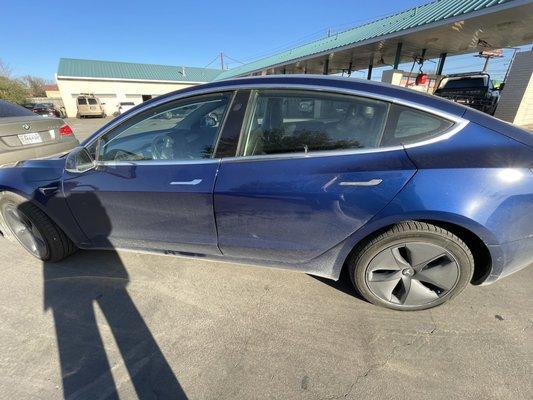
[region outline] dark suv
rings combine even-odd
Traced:
[[[499,89],[495,88],[489,74],[485,73],[474,72],[470,73],[453,74],[445,76],[441,81],[438,88],[434,94],[479,110],[490,115],[494,115],[499,99]]]

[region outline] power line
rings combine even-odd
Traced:
[[[240,64],[245,64],[244,62],[237,60],[231,57],[224,53],[224,56],[228,59]]]
[[[219,54],[217,54],[213,60],[207,64],[204,68],[206,68],[213,64],[213,63],[219,59]]]
[[[380,19],[393,15],[398,14],[398,12],[390,12],[388,13],[360,19],[345,23],[321,28],[318,30],[294,40],[287,42],[263,52],[253,54],[242,59],[247,61],[265,58],[269,56],[296,46],[304,45],[323,38],[324,32],[328,32],[326,36],[334,36],[358,27],[365,24],[354,26],[354,24],[362,22],[369,22],[373,20]],[[339,28],[345,27],[350,25],[350,28],[342,30]],[[332,31],[338,28],[337,33]],[[312,38],[317,38],[314,40],[309,40]],[[303,42],[306,38],[307,40]]]

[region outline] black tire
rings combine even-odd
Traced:
[[[58,262],[71,255],[77,251],[77,247],[66,235],[42,210],[32,203],[20,196],[10,193],[0,193],[0,213],[2,213],[2,218],[9,231],[7,235],[9,239],[19,242],[23,248],[35,257],[45,262]],[[6,214],[15,209],[17,214],[30,223],[33,231],[40,235],[39,243],[42,244],[42,251],[32,251],[20,238],[20,234],[16,233],[14,228],[10,223],[10,219]]]
[[[470,249],[459,237],[444,229],[428,223],[413,221],[407,221],[396,225],[361,244],[353,251],[348,261],[350,277],[356,289],[365,299],[374,304],[397,310],[409,311],[428,309],[442,304],[459,294],[471,280],[474,270],[474,260]],[[434,279],[429,280],[426,275],[444,277],[442,282]],[[425,263],[415,263],[425,257],[429,260]],[[433,259],[429,257],[432,253],[435,255]],[[410,295],[411,290],[418,293]],[[382,267],[383,264],[391,267]]]

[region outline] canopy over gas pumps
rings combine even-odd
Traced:
[[[226,71],[218,76],[216,80],[239,76],[269,74],[298,73],[328,74],[347,73],[357,70],[368,69],[370,78],[373,67],[390,66],[396,69],[401,62],[412,62],[415,58],[424,59],[439,58],[436,74],[441,73],[447,56],[519,46],[533,42],[533,0],[439,0],[312,42]]]

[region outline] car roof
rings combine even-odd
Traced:
[[[463,115],[467,108],[451,101],[429,94],[385,83],[353,78],[321,75],[305,75],[292,74],[288,75],[270,75],[264,76],[236,78],[212,82],[175,91],[148,101],[160,101],[166,97],[172,97],[178,93],[185,93],[189,92],[192,94],[196,91],[204,90],[209,88],[224,90],[225,88],[232,89],[236,86],[240,86],[244,87],[258,85],[267,85],[278,88],[282,88],[286,85],[307,86],[311,89],[325,90],[329,89],[351,90],[365,92],[375,95],[407,101],[434,108],[459,116]]]

